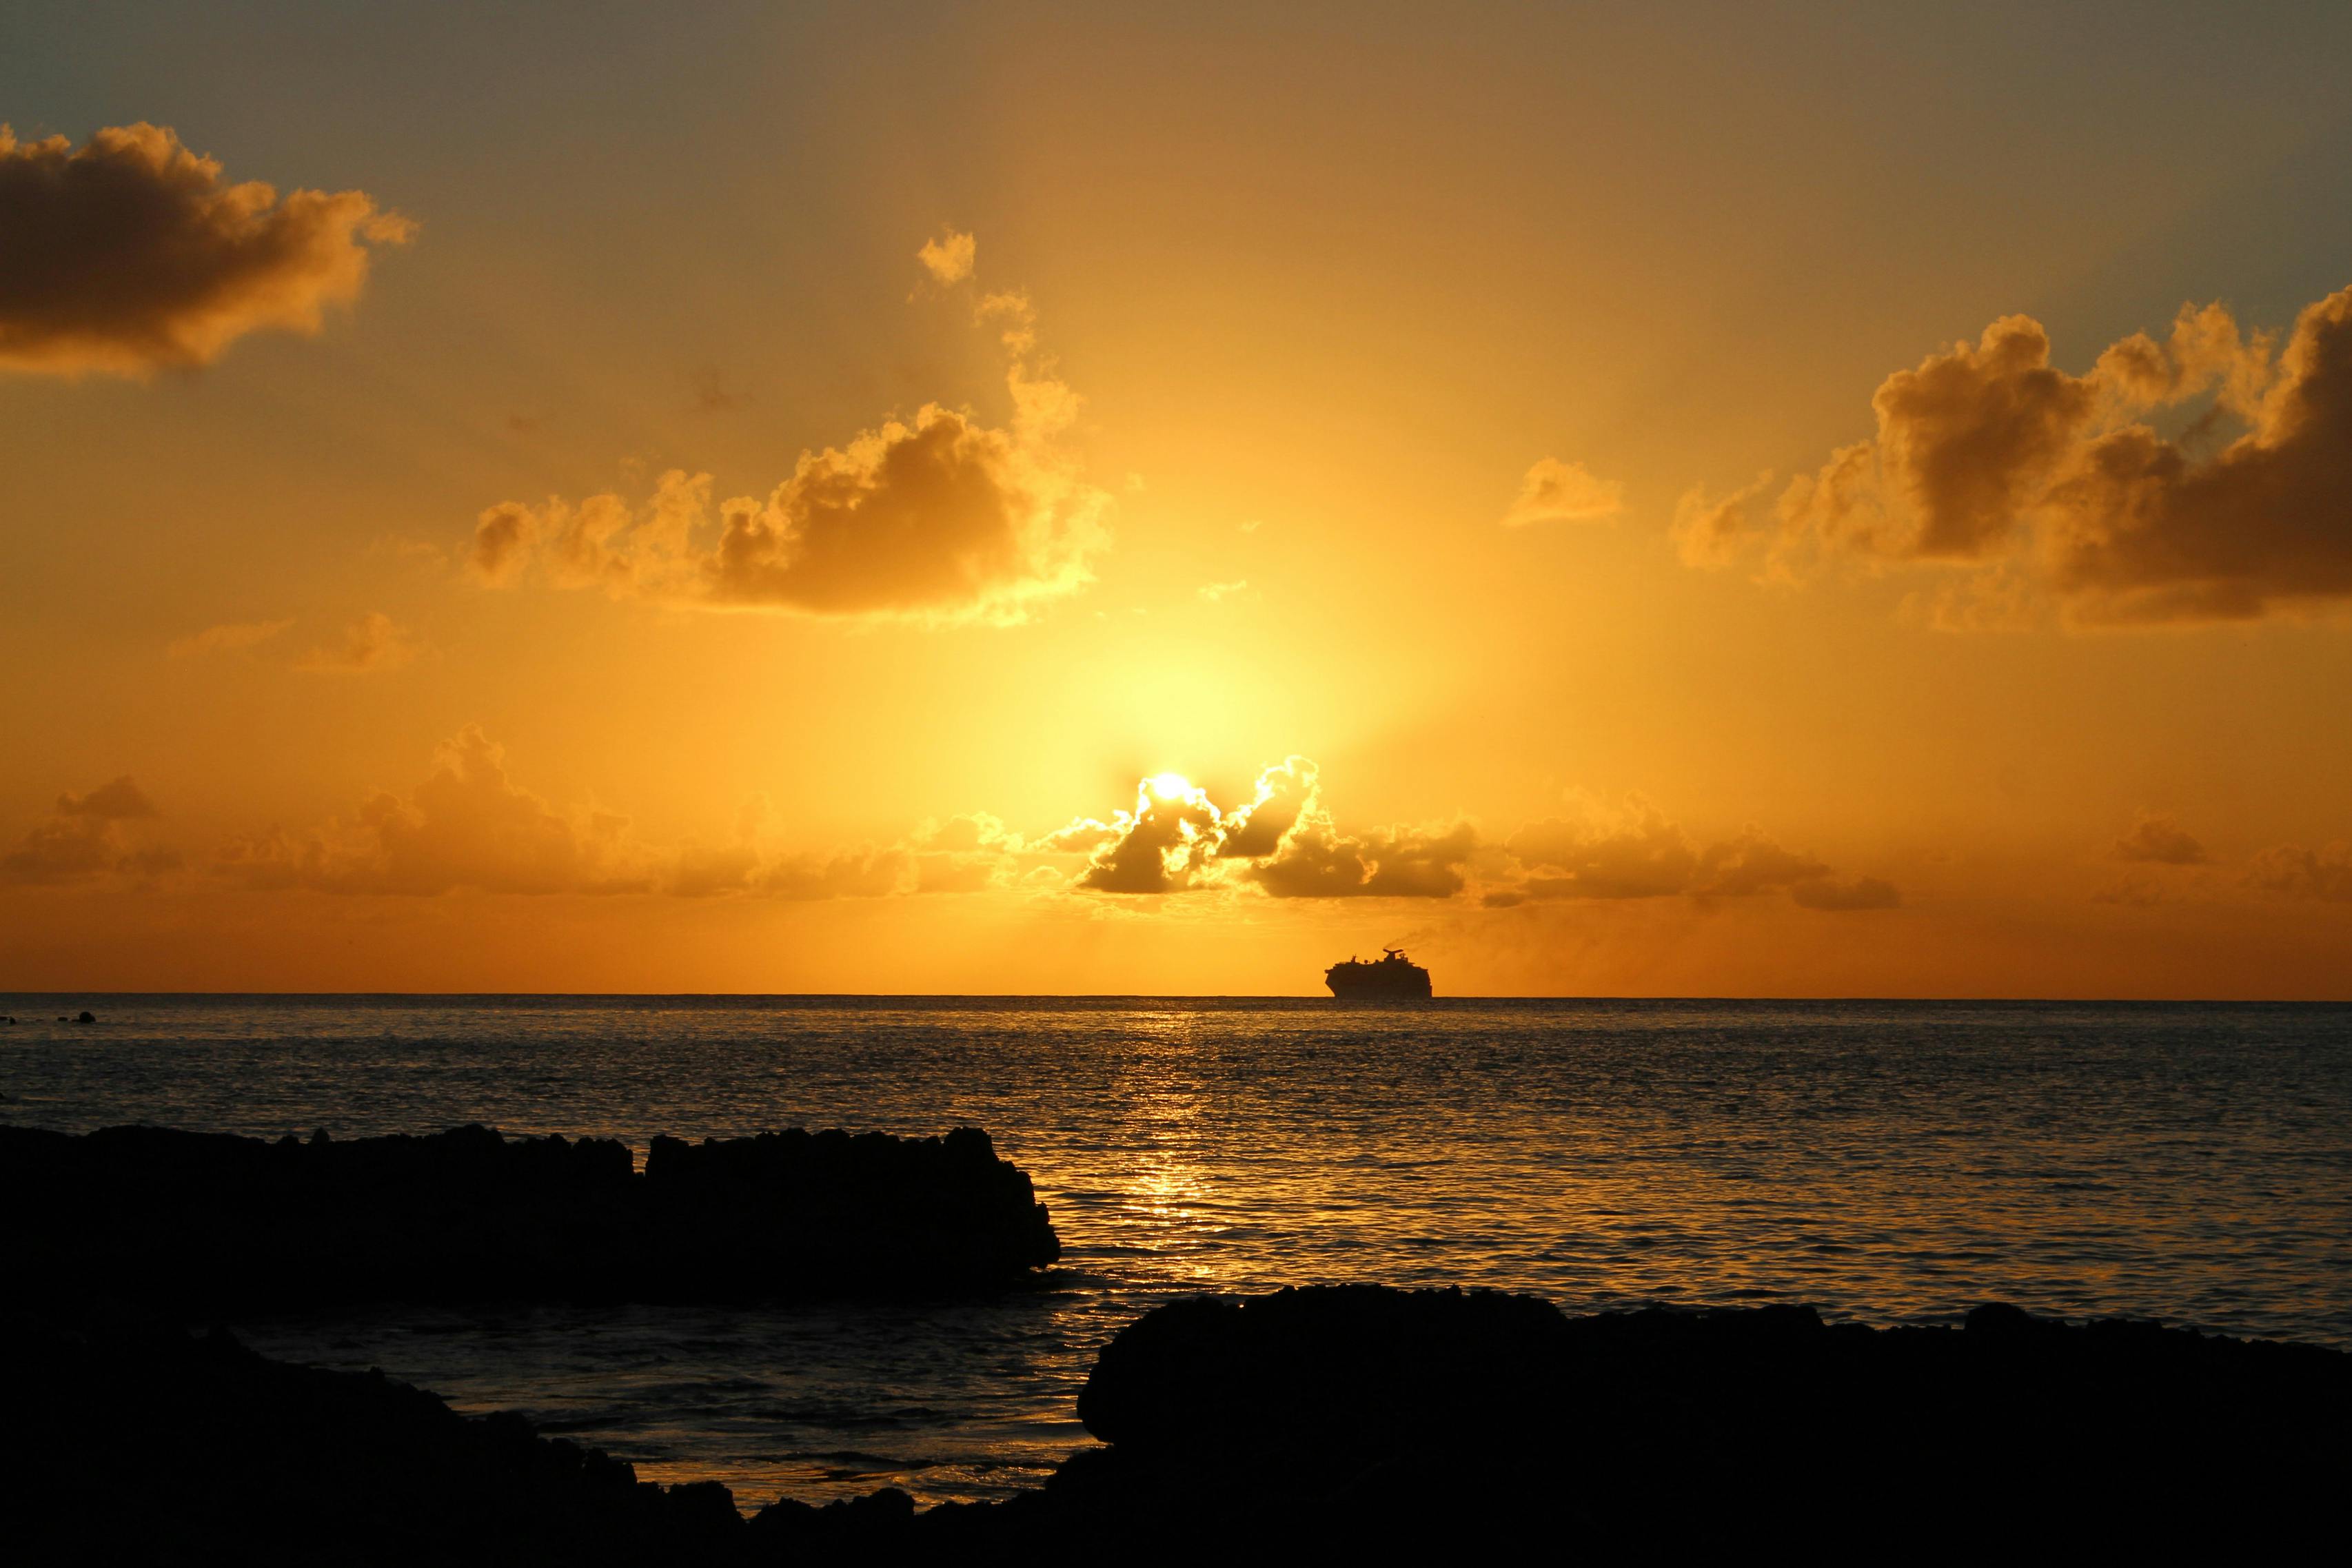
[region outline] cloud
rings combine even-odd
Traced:
[[[187,151],[172,130],[142,122],[100,130],[77,150],[62,135],[26,143],[0,125],[0,368],[70,376],[94,371],[141,377],[162,368],[206,364],[246,333],[268,327],[314,333],[326,306],[354,299],[367,278],[371,246],[404,243],[415,226],[360,192],[295,191],[283,198],[263,183],[224,183],[220,163]]]
[[[1008,831],[1001,820],[990,813],[975,812],[923,823],[911,837],[908,845],[916,878],[915,890],[918,894],[974,893],[988,890],[1009,881],[1019,858],[1027,849],[1020,836]]]
[[[891,418],[839,446],[802,453],[792,473],[768,495],[714,501],[711,476],[671,470],[641,507],[611,493],[579,501],[504,502],[478,514],[467,560],[476,580],[497,588],[520,582],[534,565],[548,585],[698,608],[776,611],[814,616],[895,618],[933,623],[1023,621],[1036,602],[1075,591],[1092,580],[1090,561],[1108,544],[1108,494],[1087,483],[1066,444],[1081,400],[1035,357],[1034,317],[1024,296],[992,295],[980,302],[982,318],[999,321],[1012,361],[1005,381],[1014,412],[1006,428],[989,428],[969,411],[929,402],[906,419]]]
[[[1203,585],[1197,591],[1200,598],[1206,601],[1213,603],[1249,589],[1248,580],[1244,579],[1223,582],[1214,582]]]
[[[423,647],[415,634],[399,627],[386,613],[373,612],[346,629],[340,642],[310,648],[295,662],[298,669],[320,673],[371,673],[393,670],[413,662]]]
[[[2327,902],[2352,902],[2352,845],[2339,840],[2317,850],[2295,846],[2280,846],[2262,852],[2252,859],[2247,881],[2259,889],[2284,896]]]
[[[609,893],[644,890],[651,881],[625,840],[626,819],[609,812],[562,809],[515,783],[507,771],[504,750],[476,727],[468,727],[441,747],[426,778],[408,792],[376,791],[350,818],[298,838],[278,832],[231,841],[218,859],[218,870],[253,888],[304,888],[325,893],[426,896],[463,890],[510,894]]]
[[[727,374],[719,367],[704,367],[693,375],[694,392],[692,405],[696,413],[713,414],[735,411],[747,405],[751,399],[732,389]]]
[[[1828,911],[1894,908],[1900,897],[1892,884],[1873,877],[1841,882],[1829,865],[1811,855],[1788,850],[1752,824],[1731,838],[1702,846],[1651,802],[1633,796],[1614,810],[1590,805],[1578,819],[1549,818],[1519,828],[1503,845],[1517,866],[1517,881],[1487,891],[1482,902],[1492,907],[1509,907],[1528,900],[1624,900],[1682,896],[1700,900],[1746,897],[1783,891],[1800,906]]]
[[[1599,479],[1579,463],[1563,463],[1547,456],[1534,464],[1525,476],[1518,495],[1501,520],[1506,527],[1521,527],[1544,521],[1603,522],[1615,518],[1623,511],[1623,486],[1621,482]]]
[[[1881,569],[1937,563],[1982,577],[2000,614],[1976,614],[1969,595],[1950,599],[1945,626],[2014,622],[2021,595],[2050,604],[2072,625],[2125,625],[2252,619],[2352,599],[2352,288],[2306,307],[2274,362],[2270,334],[2246,334],[2222,305],[2183,306],[2163,342],[2141,332],[2112,345],[2079,377],[2050,364],[2048,334],[2033,319],[2014,315],[1886,380],[1874,395],[1875,437],[1839,449],[1816,472],[1791,479],[1765,520],[1693,498],[1679,537],[1686,560],[1717,565],[1761,541],[1774,570],[1793,576],[1822,561],[1846,560]],[[2160,434],[2147,416],[2176,408],[2177,434]]]
[[[935,281],[943,286],[955,284],[970,277],[973,272],[976,256],[976,240],[973,235],[948,228],[939,239],[926,241],[917,254],[918,259]]]
[[[160,815],[152,800],[126,775],[82,793],[60,793],[50,814],[31,825],[0,857],[0,885],[57,885],[90,881],[109,875],[152,875],[178,866],[180,858],[173,851],[142,844],[131,826]]]
[[[166,656],[176,659],[192,657],[219,652],[247,649],[274,638],[294,625],[292,618],[265,622],[216,624],[169,643]]]
[[[1751,527],[1749,510],[1775,477],[1768,469],[1748,486],[1719,496],[1709,496],[1703,486],[1694,486],[1678,499],[1669,532],[1681,559],[1687,565],[1707,569],[1730,565],[1747,544]]]
[[[2142,812],[2130,829],[2116,841],[2111,853],[2116,860],[2179,866],[2204,864],[2212,859],[2205,846],[2189,833],[2171,816]]]
[[[1258,859],[1276,854],[1305,810],[1316,803],[1319,793],[1319,773],[1315,762],[1302,756],[1291,755],[1279,764],[1262,770],[1250,799],[1223,814],[1216,852],[1221,857]]]
[[[1589,821],[1546,820],[1523,826],[1507,841],[1506,847],[1527,872],[1528,896],[1616,899],[1665,896],[1688,892],[1696,874],[1699,855],[1685,833],[1648,802],[1635,798],[1618,821],[1603,825]]]
[[[766,800],[755,797],[738,813],[732,842],[657,846],[634,836],[627,817],[609,810],[553,801],[519,784],[509,770],[505,751],[478,727],[467,727],[438,749],[425,779],[406,791],[375,790],[351,813],[303,832],[270,831],[229,838],[214,859],[214,873],[247,889],[353,895],[433,896],[467,891],[513,895],[656,894],[686,898],[732,896],[804,901],[976,891],[1010,882],[1012,869],[1033,851],[985,813],[925,824],[903,842],[811,852],[767,850],[760,841],[769,814]],[[129,812],[139,800],[123,779],[90,795],[62,799],[59,810]]]
[[[2140,423],[2108,432],[2088,444],[2072,473],[2051,492],[2053,580],[2085,620],[2122,622],[2252,618],[2294,604],[2352,597],[2352,289],[2345,289],[2304,310],[2246,434],[2207,460]]]
[[[1065,835],[1096,829],[1105,837],[1079,880],[1079,885],[1095,892],[1143,894],[1179,892],[1193,885],[1194,877],[1216,856],[1223,817],[1203,789],[1188,786],[1174,789],[1150,779],[1139,781],[1135,810],[1118,812],[1108,825],[1088,821],[1063,831]]]
[[[803,854],[786,857],[763,866],[750,879],[750,891],[790,900],[806,901],[846,897],[881,897],[901,891],[908,862],[906,853],[901,850],[864,848],[821,856]]]
[[[1295,755],[1261,773],[1250,800],[1222,810],[1204,790],[1171,775],[1139,780],[1134,810],[1117,812],[1109,822],[1085,818],[1025,847],[1033,852],[1082,852],[1089,857],[1075,885],[1087,891],[1121,894],[1160,894],[1203,889],[1252,887],[1276,898],[1450,897],[1465,887],[1465,869],[1477,843],[1475,829],[1465,821],[1433,829],[1387,828],[1355,835],[1341,832],[1319,801],[1319,773],[1312,759]]]

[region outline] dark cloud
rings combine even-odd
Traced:
[[[709,570],[709,594],[718,603],[781,606],[832,614],[920,611],[985,602],[996,589],[1040,575],[1024,536],[1023,517],[1031,508],[1020,492],[1010,437],[980,426],[964,415],[935,405],[921,410],[911,425],[891,424],[847,450],[806,455],[764,508],[730,508]]]
[[[1318,769],[1313,760],[1296,755],[1261,772],[1250,800],[1222,811],[1205,791],[1171,775],[1139,781],[1135,810],[1118,812],[1110,822],[1085,819],[1025,846],[1033,852],[1085,852],[1089,862],[1076,879],[1076,886],[1098,893],[1155,894],[1208,888],[1251,886],[1277,898],[1449,897],[1465,890],[1466,867],[1478,841],[1474,827],[1464,822],[1439,829],[1387,828],[1355,835],[1341,832],[1320,803]]]
[[[1274,854],[1303,810],[1317,798],[1319,776],[1314,761],[1294,755],[1261,773],[1252,799],[1225,813],[1216,852],[1228,858],[1261,858]]]
[[[1549,819],[1523,826],[1505,845],[1528,873],[1526,891],[1530,896],[1615,899],[1674,895],[1690,891],[1697,872],[1698,853],[1684,831],[1646,802],[1633,801],[1623,821],[1603,828],[1590,822]]]
[[[1827,910],[1893,908],[1900,900],[1894,886],[1873,877],[1841,882],[1829,865],[1811,855],[1788,850],[1752,825],[1730,839],[1702,846],[1650,802],[1635,798],[1618,811],[1596,811],[1578,820],[1549,819],[1525,825],[1505,842],[1517,874],[1516,882],[1489,890],[1482,900],[1490,907],[1510,907],[1530,899],[1734,898],[1784,892],[1801,906]]]
[[[1975,345],[1962,343],[1889,377],[1874,398],[1878,433],[1788,484],[1768,521],[1751,516],[1745,494],[1713,502],[1696,491],[1678,516],[1677,537],[1694,564],[1724,564],[1755,541],[1768,540],[1773,570],[1792,574],[1812,562],[1843,558],[1886,565],[1945,562],[2008,580],[2000,593],[2051,601],[2070,622],[2107,625],[2242,619],[2352,599],[2352,288],[2306,308],[2274,363],[2268,335],[2246,335],[2223,306],[2184,307],[2164,342],[2141,333],[2111,346],[2084,376],[2053,367],[2043,328],[2025,316],[1997,320]],[[2205,397],[2211,402],[2178,434],[2162,434],[2145,416]],[[1947,624],[1993,623],[2002,617],[1958,613]]]
[[[95,371],[133,375],[209,362],[238,337],[262,328],[316,331],[324,306],[355,298],[367,276],[370,245],[403,243],[413,227],[361,192],[295,191],[282,199],[266,183],[224,183],[220,163],[188,152],[170,129],[142,123],[100,130],[78,150],[62,136],[26,143],[0,126],[0,368],[68,375]]]
[[[170,850],[141,843],[131,826],[159,816],[154,804],[126,775],[82,793],[60,793],[50,814],[31,825],[0,857],[0,885],[56,885],[89,881],[111,875],[150,876],[177,867],[180,857]]]
[[[59,817],[93,819],[105,821],[120,821],[159,816],[159,812],[146,794],[126,774],[85,793],[64,792],[58,799],[56,810]]]
[[[1475,830],[1467,822],[1436,830],[1394,828],[1370,831],[1360,836],[1342,835],[1326,814],[1313,809],[1303,814],[1273,856],[1251,865],[1244,874],[1271,896],[1287,898],[1381,897],[1450,898],[1466,886],[1465,869],[1478,844]]]
[[[1074,591],[1091,580],[1090,561],[1108,542],[1108,494],[1085,481],[1067,441],[1080,399],[1035,356],[1034,319],[1024,296],[997,294],[979,302],[979,319],[995,324],[1012,361],[1006,379],[1013,416],[1004,428],[989,427],[968,411],[930,402],[907,419],[891,418],[839,446],[802,453],[791,475],[767,496],[713,501],[711,476],[670,471],[642,507],[609,493],[581,501],[504,502],[478,514],[468,558],[476,578],[496,587],[520,581],[534,563],[549,585],[701,608],[769,610],[826,617],[887,617],[931,622],[1021,621],[1037,601]],[[969,273],[970,244],[938,253]]]
[[[1100,893],[1150,894],[1181,892],[1193,885],[1200,872],[1217,853],[1222,816],[1202,789],[1147,779],[1140,781],[1134,810],[1119,812],[1109,825],[1087,823],[1082,828],[1108,827],[1109,832],[1079,877],[1079,886]]]
[[[2081,461],[2049,497],[2054,514],[2052,577],[2086,619],[2125,622],[2252,618],[2280,606],[2352,596],[2352,288],[2305,309],[2247,434],[2206,460],[2139,423],[2107,433],[2087,445]]]
[[[2116,860],[2180,866],[2208,863],[2211,857],[2204,846],[2169,816],[2143,812],[2131,828],[2116,839],[2112,852]]]
[[[2284,896],[2327,902],[2352,902],[2352,844],[2338,841],[2318,849],[2283,845],[2258,853],[2250,864],[2247,880],[2256,888]]]

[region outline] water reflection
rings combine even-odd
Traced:
[[[1092,1002],[121,999],[102,1003],[95,1030],[19,1026],[0,1055],[0,1111],[17,1123],[79,1129],[132,1119],[252,1133],[421,1131],[478,1119],[520,1133],[733,1135],[800,1123],[920,1134],[976,1123],[1034,1176],[1064,1240],[1067,1280],[1043,1299],[878,1314],[516,1313],[462,1320],[385,1314],[361,1323],[263,1325],[261,1343],[313,1358],[385,1368],[477,1407],[520,1406],[667,1476],[718,1475],[752,1497],[866,1490],[886,1473],[926,1497],[982,1495],[1067,1450],[1076,1382],[1117,1324],[1170,1291],[1353,1279],[1530,1290],[1580,1309],[1654,1301],[1813,1301],[1832,1315],[1939,1322],[1985,1298],[2074,1315],[2118,1312],[2237,1332],[2347,1343],[2352,1324],[2352,1009],[2334,1008],[1444,1002],[1398,1013],[1296,1004]],[[64,1007],[11,998],[0,1009],[38,1020]]]

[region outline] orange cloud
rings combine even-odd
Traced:
[[[2256,888],[2284,896],[2327,902],[2352,902],[2352,845],[2339,840],[2317,850],[2297,846],[2279,846],[2256,854],[2249,866],[2248,880]]]
[[[139,844],[129,824],[158,817],[158,809],[129,776],[122,776],[84,793],[66,792],[58,796],[51,814],[31,825],[0,858],[0,885],[54,885],[84,882],[113,874],[151,875],[177,867],[180,859],[174,851]]]
[[[1669,533],[1684,563],[1702,568],[1730,565],[1745,546],[1750,527],[1748,511],[1775,476],[1768,469],[1748,486],[1720,496],[1710,496],[1703,486],[1694,486],[1679,497]]]
[[[2077,377],[2050,364],[2048,335],[2038,322],[2021,315],[1996,321],[1976,344],[1960,343],[1885,380],[1874,396],[1875,438],[1840,449],[1816,472],[1790,481],[1766,520],[1751,515],[1749,491],[1711,505],[1696,491],[1677,518],[1684,558],[1695,564],[1725,565],[1752,543],[1767,542],[1776,569],[1794,572],[1811,561],[1846,558],[1882,566],[1942,563],[1984,573],[1997,601],[2022,590],[2052,602],[2074,624],[2129,624],[2250,618],[2352,596],[2352,288],[2307,307],[2274,364],[2268,334],[2246,335],[2223,306],[2183,307],[2164,342],[2138,333],[2106,349],[2088,373]],[[2209,396],[2211,406],[2177,436],[2159,434],[2142,416]],[[1945,615],[1945,624],[2001,623],[2015,615]],[[2241,433],[2214,447],[2226,421]]]
[[[1506,527],[1522,527],[1544,521],[1601,522],[1613,519],[1623,511],[1623,484],[1596,477],[1580,463],[1565,463],[1547,456],[1531,466],[1522,480],[1521,490],[1501,520]]]
[[[609,493],[579,502],[500,503],[478,516],[468,557],[473,576],[488,586],[517,583],[534,564],[548,585],[700,608],[770,610],[827,617],[887,617],[931,622],[1022,621],[1035,602],[1077,591],[1091,580],[1090,560],[1108,544],[1108,494],[1086,482],[1065,441],[1079,410],[1077,394],[1033,359],[1034,323],[1024,297],[990,296],[980,306],[983,316],[1016,310],[1003,338],[1014,359],[1006,375],[1014,412],[1008,428],[988,428],[970,413],[935,402],[858,434],[844,445],[802,454],[792,474],[765,498],[740,497],[712,507],[712,476],[671,470],[642,507]]]
[[[267,622],[216,624],[169,643],[166,655],[174,659],[198,656],[211,653],[247,649],[278,636],[294,624],[291,618]]]
[[[347,628],[339,642],[311,648],[296,661],[296,668],[319,673],[371,673],[394,670],[414,661],[423,645],[413,633],[399,627],[386,613],[373,612]]]
[[[1251,866],[1244,874],[1271,896],[1322,898],[1360,896],[1451,898],[1466,886],[1465,869],[1478,843],[1475,827],[1464,821],[1441,830],[1384,829],[1352,837],[1339,833],[1328,816],[1310,809],[1288,834],[1275,855]]]
[[[408,220],[382,211],[364,193],[298,190],[282,199],[264,183],[223,183],[221,164],[188,152],[172,130],[142,122],[100,130],[78,151],[62,135],[26,143],[0,125],[0,368],[70,376],[95,371],[140,377],[161,368],[209,363],[240,336],[268,327],[313,333],[327,305],[354,299],[368,276],[371,245],[404,243],[415,231]]]
[[[259,837],[233,840],[217,860],[218,870],[252,888],[300,888],[327,893],[430,895],[464,889],[509,894],[607,893],[643,890],[651,883],[624,839],[626,819],[608,812],[559,809],[510,779],[502,750],[477,727],[469,727],[440,748],[428,777],[405,794],[380,790],[362,802],[353,818],[295,838],[276,831]]]
[[[627,818],[613,811],[553,802],[513,779],[503,749],[478,727],[468,727],[438,749],[427,777],[408,791],[376,790],[349,816],[298,834],[280,830],[230,838],[213,861],[215,873],[247,889],[357,895],[431,896],[465,891],[516,895],[656,894],[683,897],[751,896],[798,901],[978,891],[1005,883],[1017,858],[1034,852],[986,813],[923,825],[905,842],[813,852],[764,852],[758,841],[767,806],[755,800],[739,815],[734,842],[660,847],[632,836]],[[60,817],[71,812],[128,814],[127,779],[89,795],[61,800]],[[43,851],[62,866],[63,849]]]
[[[917,254],[918,259],[935,281],[943,286],[955,284],[970,277],[973,272],[976,256],[976,240],[973,235],[949,228],[937,239],[926,241]]]

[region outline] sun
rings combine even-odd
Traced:
[[[1153,776],[1147,781],[1153,794],[1164,800],[1176,800],[1184,798],[1191,793],[1192,787],[1188,779],[1181,774],[1168,772]]]

